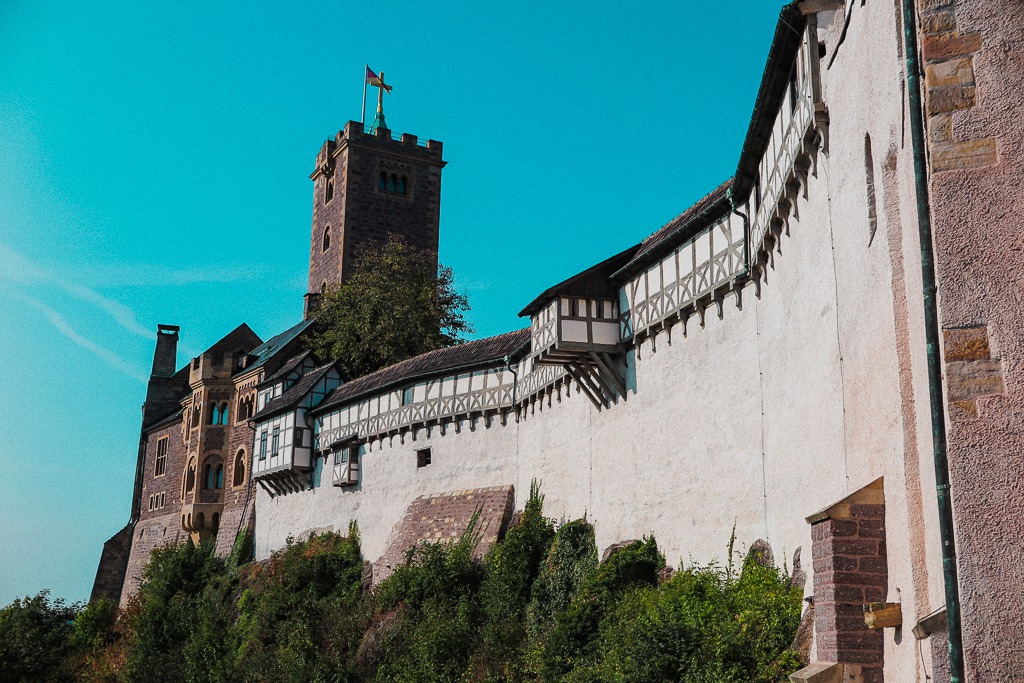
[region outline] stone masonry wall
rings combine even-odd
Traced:
[[[1024,641],[1024,592],[1024,561],[1020,539],[1024,534],[1024,488],[1020,475],[1024,413],[1024,307],[1021,302],[1019,274],[1023,244],[1021,226],[1024,209],[1024,137],[1020,109],[1024,80],[1024,3],[993,0],[920,0],[931,172],[929,180],[943,342],[944,380],[948,412],[948,455],[959,568],[966,680],[1015,680],[1024,666],[1024,649],[1012,645]]]
[[[817,660],[862,666],[863,683],[880,683],[883,679],[883,632],[866,628],[863,610],[864,603],[886,600],[887,574],[884,502],[859,503],[855,502],[831,512],[831,516],[812,525],[812,551],[814,575],[814,613]],[[884,501],[879,489],[877,500]]]
[[[92,591],[90,601],[101,599],[119,600],[128,563],[132,537],[133,525],[129,524],[104,543],[103,549]]]
[[[473,516],[480,512],[474,532],[480,538],[475,551],[475,556],[482,557],[503,534],[512,515],[514,502],[514,487],[509,485],[434,494],[417,498],[409,507],[386,552],[373,566],[373,583],[376,584],[390,576],[394,569],[402,564],[409,549],[422,542],[452,542],[457,540],[467,528]]]
[[[428,147],[418,146],[416,136],[405,134],[401,141],[393,140],[390,131],[382,129],[375,135],[364,134],[359,122],[350,122],[336,140],[326,142],[317,157],[310,259],[309,292],[320,293],[322,284],[335,285],[342,281],[355,256],[360,245],[384,242],[390,235],[399,235],[416,247],[436,254],[438,250],[442,157],[442,144],[431,140]],[[408,181],[406,194],[378,190],[378,179],[381,172],[407,177]],[[330,202],[326,200],[325,189],[328,178],[334,181],[334,194]],[[323,234],[328,225],[331,229],[330,247],[323,251]]]

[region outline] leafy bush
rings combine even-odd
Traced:
[[[654,587],[657,583],[658,573],[665,563],[653,537],[640,541],[636,541],[616,551],[591,574],[566,609],[556,616],[556,626],[549,637],[543,656],[543,680],[551,682],[559,681],[574,668],[599,656],[597,637],[603,622],[613,614],[613,609],[626,591],[638,587]],[[617,629],[619,620],[613,618],[606,628]]]
[[[62,599],[50,600],[48,591],[43,591],[35,596],[18,599],[0,611],[0,679],[14,683],[25,682],[66,680],[69,675],[69,659],[73,653],[74,620],[78,611],[78,605],[67,605]]]
[[[127,645],[126,675],[129,680],[144,678],[151,681],[168,681],[223,680],[226,674],[220,675],[228,648],[226,626],[231,620],[224,603],[229,588],[227,572],[223,562],[214,556],[212,542],[196,546],[189,541],[181,545],[156,548],[143,572],[142,583],[129,611],[129,641]]]
[[[801,665],[789,647],[800,620],[801,594],[765,554],[751,553],[738,572],[713,565],[685,567],[659,586],[664,560],[653,537],[631,542],[598,564],[593,525],[582,519],[557,526],[543,515],[543,499],[535,484],[521,517],[481,560],[474,556],[476,519],[454,544],[423,544],[409,551],[406,562],[373,592],[366,590],[358,530],[353,526],[347,538],[331,532],[289,544],[269,560],[241,566],[214,557],[211,545],[184,545],[156,550],[144,572],[141,589],[122,612],[106,602],[69,606],[42,593],[0,609],[0,681],[173,681],[258,682],[537,683],[777,683]]]
[[[363,567],[358,534],[354,528],[347,538],[331,532],[315,536],[302,543],[291,543],[266,563],[254,566],[248,572],[238,604],[236,666],[248,681],[307,681],[350,680],[346,663],[357,646],[364,624],[360,589]]]
[[[476,544],[475,517],[456,543],[421,544],[410,551],[406,562],[378,587],[377,609],[385,613],[397,612],[398,616],[391,628],[386,648],[379,650],[379,660],[367,670],[373,680],[402,682],[457,681],[462,678],[479,643],[483,616],[479,604],[484,568],[472,555]]]
[[[778,569],[747,561],[739,577],[717,566],[693,567],[682,570],[660,587],[638,586],[624,593],[611,615],[602,622],[596,657],[564,680],[616,683],[678,681],[682,683],[767,683],[786,680],[787,675],[801,666],[797,657],[788,648],[800,619],[801,594]]]

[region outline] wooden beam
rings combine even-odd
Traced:
[[[566,370],[573,379],[576,380],[577,384],[583,391],[591,401],[599,410],[604,407],[603,402],[597,399],[587,384],[583,381],[578,372],[574,367],[567,365]]]
[[[590,367],[584,365],[582,362],[576,361],[572,365],[580,376],[582,382],[589,387],[593,394],[601,404],[601,407],[607,407],[611,404],[605,398],[605,388],[596,380]]]
[[[602,374],[606,374],[608,378],[614,385],[620,395],[625,399],[626,391],[624,380],[615,369],[611,367],[611,358],[605,354],[599,354],[591,351],[590,355],[597,365]]]

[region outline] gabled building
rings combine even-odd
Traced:
[[[306,353],[260,386],[259,403],[264,407],[250,420],[255,432],[252,468],[254,480],[270,495],[302,490],[313,485],[310,475],[314,465],[313,436],[313,423],[309,415],[342,381],[341,375],[332,362],[313,368],[311,354]]]

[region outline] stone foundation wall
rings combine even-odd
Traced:
[[[373,583],[377,584],[385,579],[404,562],[408,550],[420,543],[455,542],[465,532],[474,516],[478,515],[474,533],[479,538],[474,555],[481,558],[503,534],[512,515],[515,495],[513,486],[509,485],[434,494],[417,498],[409,507],[386,552],[373,566]]]

